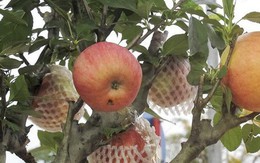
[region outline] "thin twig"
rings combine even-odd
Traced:
[[[3,126],[4,128],[2,121],[3,123],[3,119],[4,120],[7,108],[6,97],[6,91],[5,78],[5,74],[3,70],[1,68],[0,70],[0,89],[1,101],[0,120],[0,142],[4,141],[3,140],[4,133],[3,130]]]
[[[83,0],[84,6],[88,14],[88,15],[91,20],[94,20],[94,18],[91,12],[91,9],[88,4],[87,1]]]
[[[22,60],[27,66],[30,65],[30,64],[23,54],[24,53],[19,53],[19,56]]]
[[[103,9],[101,20],[101,25],[99,25],[103,28],[106,28],[106,21],[108,9],[108,7],[109,6],[105,5],[104,4]]]
[[[202,75],[200,77],[200,81],[198,87],[197,95],[195,100],[193,109],[192,110],[192,121],[191,132],[191,136],[189,137],[192,137],[192,135],[197,135],[199,130],[201,127],[201,116],[204,106],[205,108],[204,104],[202,104],[203,95],[203,91],[204,77],[206,76]]]
[[[58,162],[63,163],[67,162],[69,159],[69,143],[68,143],[70,139],[71,133],[71,129],[73,120],[75,115],[81,108],[83,104],[83,102],[80,97],[76,103],[72,102],[69,102],[69,110],[68,108],[66,123],[64,124],[63,131],[64,136],[63,138],[60,146],[56,157],[54,162]]]
[[[229,65],[232,54],[235,47],[236,42],[237,40],[237,36],[235,36],[229,44],[230,47],[228,55],[226,60],[224,64],[226,67]]]
[[[142,34],[143,33],[140,33],[136,36],[135,37],[132,41],[131,39],[131,41],[126,47],[127,49],[131,49],[133,46],[133,45],[137,44],[136,43],[140,38]]]
[[[154,26],[154,28],[151,28],[153,29],[147,31],[142,37],[138,37],[140,38],[136,40],[131,42],[127,45],[127,48],[130,49],[136,45],[138,45],[144,41],[147,37],[155,31],[162,25],[164,24],[164,21],[161,21],[160,23]]]
[[[251,113],[245,116],[239,118],[239,120],[240,124],[247,121],[252,119],[258,115],[260,114],[260,112],[254,112],[252,113]]]
[[[214,84],[212,89],[211,90],[208,94],[206,98],[202,100],[203,105],[205,105],[209,102],[219,86],[221,81],[221,79],[217,78],[215,84]],[[229,52],[226,60],[224,64],[226,66],[228,66],[230,62],[231,57],[234,49],[237,38],[236,36],[232,41],[229,46],[230,46]]]

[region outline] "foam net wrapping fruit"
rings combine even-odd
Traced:
[[[190,64],[187,58],[172,56],[167,62],[160,72],[159,72],[152,85],[149,91],[148,98],[148,103],[151,109],[160,114],[162,112],[168,115],[178,115],[182,114],[186,115],[191,113],[191,109],[193,108],[194,104],[194,100],[196,96],[197,92],[197,86],[193,86],[189,84],[186,77],[190,71]]]
[[[89,163],[156,163],[161,162],[160,159],[160,154],[161,150],[160,145],[160,137],[155,134],[155,130],[154,127],[151,127],[149,122],[145,119],[143,117],[139,117],[134,124],[134,130],[138,132],[141,136],[141,137],[144,142],[137,141],[137,145],[133,145],[130,143],[126,144],[128,140],[131,135],[130,133],[126,133],[126,135],[121,137],[124,145],[119,145],[122,143],[118,143],[115,145],[110,144],[100,147],[87,157]],[[113,137],[112,139],[111,143],[112,141],[113,143]]]
[[[74,87],[72,80],[72,73],[65,67],[57,65],[52,65],[48,68],[50,68],[50,72],[45,74],[37,94],[34,96],[32,104],[33,109],[40,114],[39,116],[29,117],[32,122],[41,128],[48,131],[53,132],[62,131],[61,125],[65,123],[69,106],[69,101],[77,101],[79,96]],[[84,110],[82,107],[81,110],[75,115],[74,119],[79,120],[83,116]]]

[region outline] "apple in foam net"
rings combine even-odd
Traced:
[[[40,113],[40,116],[35,116],[29,117],[32,122],[41,128],[47,131],[53,132],[57,132],[62,130],[62,126],[66,121],[67,114],[69,107],[69,101],[77,101],[79,96],[73,85],[72,80],[72,75],[70,70],[63,66],[57,65],[49,65],[50,72],[46,73],[43,78],[40,86],[38,91],[34,97],[32,101],[32,107],[36,112]],[[74,117],[74,119],[78,120],[82,117],[84,113],[83,106],[78,113]]]
[[[160,158],[158,154],[161,150],[160,145],[160,138],[156,134],[154,128],[150,126],[150,123],[145,118],[141,117],[142,118],[137,118],[133,125],[126,130],[114,135],[109,143],[105,145],[100,147],[90,154],[87,158],[90,163],[101,163],[105,162],[112,163],[156,163],[160,162]]]
[[[88,47],[79,55],[74,64],[73,71],[73,79],[76,89],[83,100],[86,103],[94,110],[107,112],[112,111],[116,111],[130,105],[135,99],[140,88],[142,77],[142,72],[141,67],[135,56],[131,53],[125,48],[119,45],[113,43],[105,42],[100,42],[92,45]]]
[[[197,87],[189,84],[187,80],[187,76],[190,71],[190,64],[188,59],[181,57],[172,56],[166,63],[155,79],[149,91],[148,98],[148,99],[161,108],[170,108],[180,104],[186,101],[191,101],[193,104],[193,99],[195,98],[197,91]]]

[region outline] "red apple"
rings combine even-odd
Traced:
[[[74,87],[72,80],[72,76],[71,72],[66,67],[57,65],[50,65],[50,72],[45,75],[42,80],[39,90],[34,98],[33,96],[32,106],[34,110],[40,113],[40,117],[30,117],[30,120],[35,124],[41,128],[48,131],[55,132],[62,130],[62,124],[64,124],[66,120],[67,114],[69,107],[69,101],[76,101],[79,97],[79,96]],[[84,110],[83,108],[73,117],[78,120],[83,116]]]
[[[114,136],[109,144],[99,148],[91,154],[88,158],[88,162],[97,162],[124,163],[156,163],[159,159],[157,155],[160,149],[159,141],[159,137],[155,133],[154,127],[153,129],[147,120],[143,118],[139,118],[134,124],[134,125],[125,131]]]
[[[118,147],[123,146],[127,147],[135,145],[137,145],[137,148],[140,153],[144,148],[145,144],[145,142],[140,134],[132,127],[133,128],[130,128],[124,132],[120,133],[113,137],[112,142],[111,140],[111,145],[114,146]]]
[[[86,48],[83,52],[79,55],[74,64],[73,73],[73,78],[74,84],[79,94],[83,100],[85,102],[94,110],[108,112],[112,111],[116,111],[130,105],[136,97],[138,92],[140,88],[142,77],[142,72],[141,67],[139,63],[136,59],[134,55],[125,48],[113,43],[105,42],[100,42]]]
[[[238,106],[245,109],[255,112],[260,112],[260,99],[259,101],[260,93],[259,85],[260,81],[260,72],[259,74],[260,66],[260,48],[259,44],[260,40],[260,31],[256,32],[252,32],[239,36],[235,44],[230,60],[227,73],[225,77],[223,78],[222,83],[226,86],[230,88],[232,95],[232,101]],[[228,51],[221,56],[222,62],[223,65],[227,57]]]

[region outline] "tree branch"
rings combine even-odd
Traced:
[[[67,115],[66,122],[64,126],[62,131],[63,131],[64,136],[58,150],[57,155],[55,158],[54,162],[65,163],[65,162],[69,162],[69,148],[68,143],[70,140],[70,138],[71,134],[70,134],[74,117],[77,112],[82,108],[83,104],[83,101],[80,97],[76,103],[70,102],[69,103],[69,107]]]
[[[241,118],[236,117],[235,115],[229,112],[224,112],[226,113],[221,115],[223,116],[221,119],[214,127],[211,124],[211,120],[207,119],[201,119],[201,115],[203,110],[210,100],[214,94],[220,84],[221,80],[220,78],[217,78],[215,83],[213,87],[205,99],[202,98],[203,92],[202,88],[204,81],[204,76],[201,76],[200,79],[200,84],[199,84],[197,96],[195,100],[195,104],[191,114],[193,114],[191,134],[186,142],[182,144],[182,148],[178,155],[170,162],[173,163],[182,162],[186,163],[190,162],[194,159],[208,146],[214,144],[229,130],[253,118],[260,113],[253,113]],[[230,49],[228,54],[227,59],[223,65],[228,66],[229,62],[235,46],[236,36],[230,43]],[[225,102],[223,102],[223,110],[227,110],[226,107]]]
[[[122,110],[118,112],[94,112],[85,124],[78,124],[74,121],[72,124],[71,132],[70,133],[70,137],[75,139],[70,139],[69,144],[69,156],[70,162],[86,162],[86,157],[99,147],[109,142],[109,139],[104,131],[104,129],[118,128],[122,128],[123,129],[130,125],[134,121],[135,115],[133,108],[129,107],[131,108],[125,108]]]
[[[188,163],[192,161],[194,159],[208,146],[214,144],[229,130],[251,119],[260,114],[255,112],[243,117],[239,118],[234,115],[230,114],[226,114],[219,122],[216,126],[212,127],[211,125],[211,121],[206,119],[204,119],[200,121],[200,125],[201,127],[197,133],[197,135],[191,135],[188,140],[184,143],[182,144],[182,148],[178,155],[170,162],[173,163]]]
[[[27,66],[30,65],[30,64],[23,54],[24,53],[19,53],[19,56],[22,60]]]
[[[1,87],[0,91],[1,103],[0,118],[0,142],[2,142],[4,134],[3,129],[4,125],[3,127],[3,123],[2,123],[5,117],[7,107],[6,100],[6,86],[5,81],[6,83],[5,79],[6,80],[5,72],[1,69],[0,70],[0,89]]]

